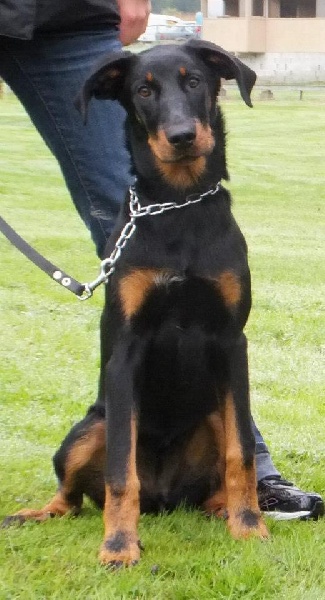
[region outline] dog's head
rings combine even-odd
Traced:
[[[256,78],[255,73],[235,57],[213,43],[197,40],[192,40],[182,45],[168,45],[158,46],[138,54],[123,51],[106,56],[86,82],[77,102],[79,108],[86,120],[88,105],[92,97],[99,99],[116,99],[125,107],[133,128],[144,134],[159,167],[164,169],[169,165],[187,165],[196,163],[200,172],[206,156],[211,153],[216,142],[215,134],[212,130],[216,112],[216,100],[220,87],[220,78],[236,80],[243,99],[251,107],[250,94]]]

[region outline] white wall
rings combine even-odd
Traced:
[[[224,15],[224,4],[223,0],[209,0],[208,3],[208,17],[212,18],[213,17],[219,17]]]
[[[240,59],[254,70],[258,74],[257,84],[284,84],[288,85],[309,84],[325,84],[325,53],[267,53],[263,55],[254,54],[240,55]]]
[[[316,17],[325,17],[325,0],[316,0]]]
[[[224,15],[224,4],[223,0],[205,0],[207,5],[207,9],[208,17],[212,18],[213,17],[219,17]],[[325,0],[316,0],[316,17],[325,17]],[[268,2],[265,3],[268,5]]]

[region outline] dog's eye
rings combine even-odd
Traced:
[[[146,98],[150,96],[151,94],[151,89],[147,86],[143,85],[138,88],[138,93],[141,97]]]
[[[190,77],[188,82],[189,86],[189,87],[194,88],[198,86],[200,82],[200,81],[197,77],[191,76],[193,77]]]

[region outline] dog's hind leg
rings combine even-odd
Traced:
[[[53,460],[55,469],[59,482],[59,488],[53,498],[42,508],[38,510],[30,509],[24,509],[5,518],[0,527],[7,527],[14,523],[21,524],[28,520],[32,520],[40,522],[55,516],[62,516],[68,513],[76,515],[80,512],[84,493],[88,494],[98,505],[103,504],[104,488],[103,476],[105,453],[105,446],[104,419],[91,413],[73,427],[62,443]]]

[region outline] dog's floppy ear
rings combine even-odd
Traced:
[[[135,55],[128,51],[112,52],[105,56],[100,63],[95,66],[95,69],[88,78],[78,95],[75,101],[75,105],[82,115],[85,123],[87,118],[88,105],[92,97],[99,99],[118,99],[123,89],[125,78],[129,70],[130,64]]]
[[[206,64],[215,68],[219,76],[225,79],[236,79],[242,98],[248,106],[252,107],[250,96],[251,91],[256,81],[256,73],[227,51],[211,42],[193,39],[186,42],[186,47],[193,49],[199,54]]]

